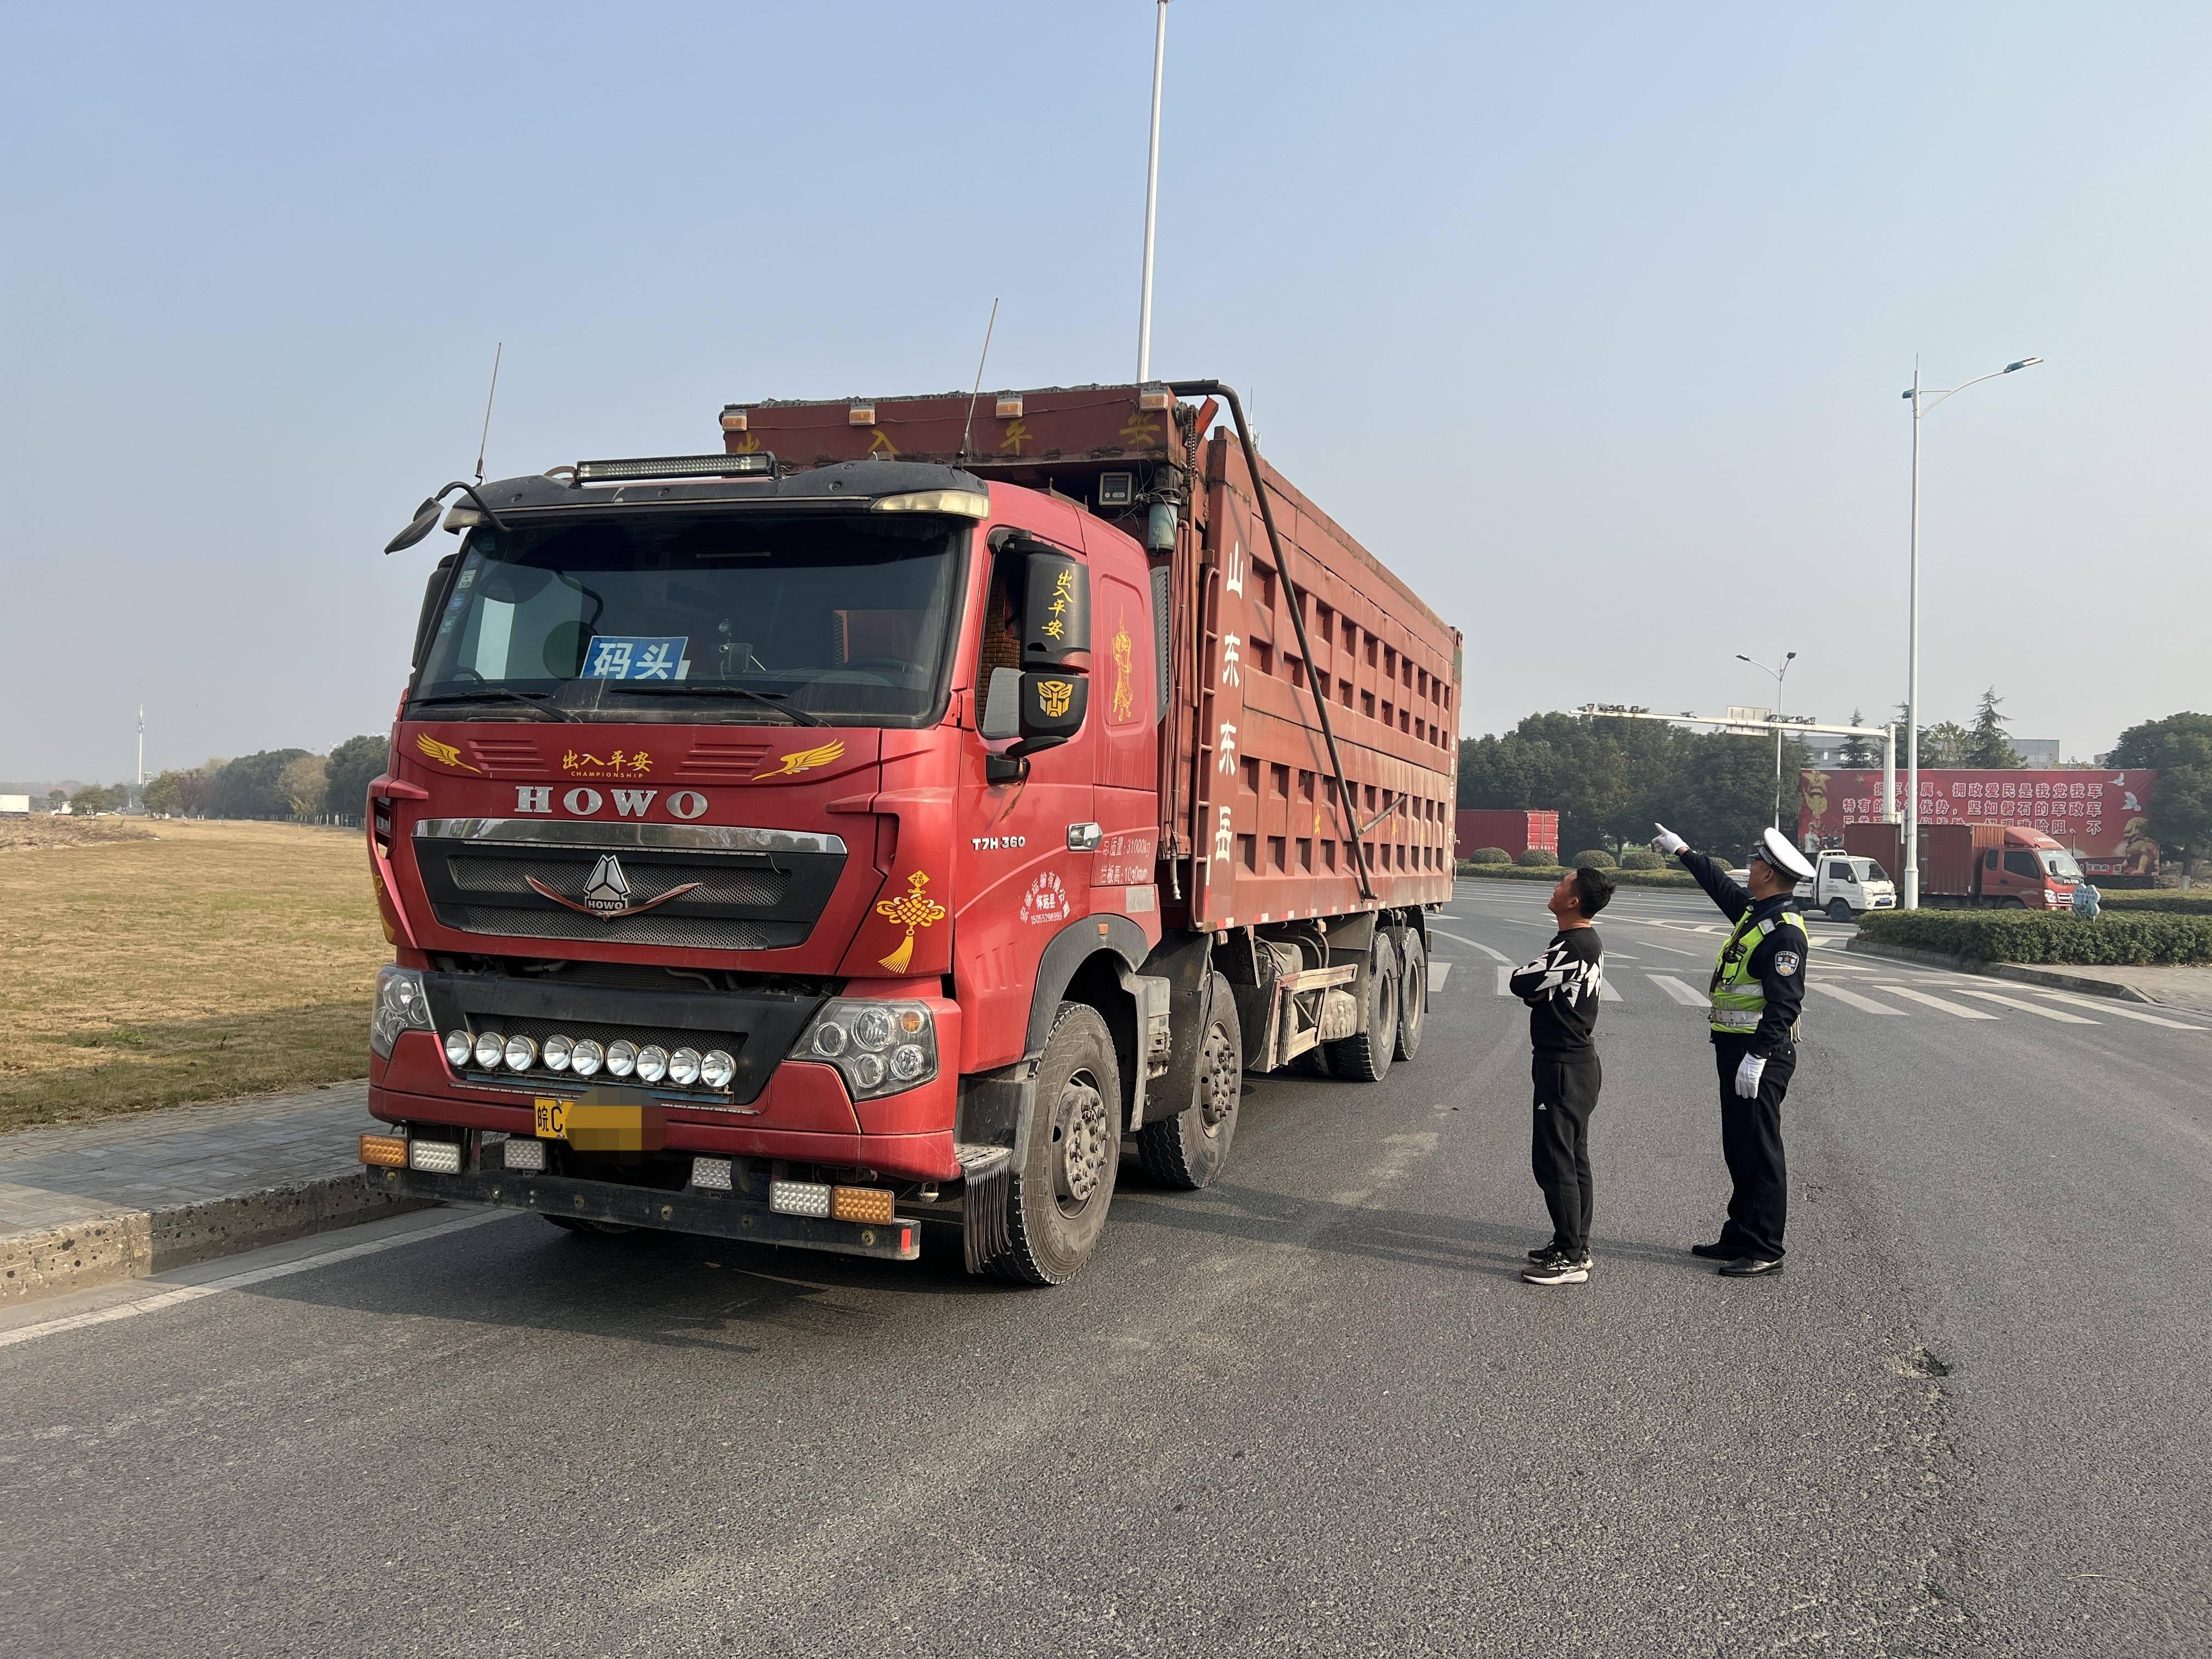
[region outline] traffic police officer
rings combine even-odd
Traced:
[[[1814,876],[1813,866],[1786,836],[1769,828],[1749,864],[1749,890],[1735,883],[1722,863],[1691,850],[1683,838],[1659,824],[1655,850],[1674,854],[1735,926],[1721,950],[1710,984],[1711,1037],[1718,1074],[1724,1152],[1734,1188],[1719,1240],[1692,1247],[1693,1255],[1719,1261],[1723,1276],[1752,1277],[1782,1270],[1786,1215],[1786,1170],[1780,1109],[1796,1064],[1796,1034],[1809,951],[1804,923],[1794,908],[1794,885]]]

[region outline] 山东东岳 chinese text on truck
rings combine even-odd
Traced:
[[[372,1025],[371,1110],[392,1132],[362,1138],[371,1175],[397,1194],[534,1210],[570,1230],[668,1229],[893,1259],[914,1259],[927,1220],[960,1227],[969,1269],[1049,1284],[1076,1273],[1101,1236],[1126,1141],[1158,1181],[1198,1188],[1220,1171],[1237,1127],[1242,1074],[1299,1064],[1368,1082],[1418,1051],[1429,1002],[1425,911],[1449,896],[1462,636],[1254,452],[1232,391],[1201,381],[849,403],[764,402],[723,412],[723,453],[601,462],[438,492],[392,545],[415,546],[439,523],[464,537],[429,575],[386,772],[369,787],[368,830],[376,896],[397,958],[380,976]]]

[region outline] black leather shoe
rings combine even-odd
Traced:
[[[1730,1261],[1736,1257],[1735,1248],[1724,1243],[1695,1244],[1690,1247],[1691,1254],[1698,1257],[1718,1261]]]
[[[1733,1277],[1752,1277],[1779,1273],[1784,1266],[1783,1260],[1759,1258],[1747,1255],[1735,1258],[1723,1264],[1717,1270],[1721,1275]]]

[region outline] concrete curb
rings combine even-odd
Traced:
[[[0,1237],[0,1307],[15,1306],[267,1246],[434,1205],[428,1200],[397,1196],[369,1185],[364,1170],[357,1169],[344,1174],[149,1211],[118,1209],[62,1226]]]
[[[2065,989],[2137,1003],[2157,1004],[2157,1000],[2134,987],[2119,982],[2067,973],[2060,969],[2025,964],[1980,962],[1908,947],[1878,945],[1855,936],[1844,947],[1850,952],[1901,960],[1950,970]]]

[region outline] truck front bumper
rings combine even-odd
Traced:
[[[439,1201],[514,1208],[563,1218],[722,1237],[895,1261],[915,1261],[920,1255],[920,1223],[911,1217],[870,1224],[775,1212],[764,1201],[739,1194],[689,1189],[672,1192],[548,1174],[501,1170],[447,1175],[411,1169],[371,1169],[368,1176],[391,1194]]]

